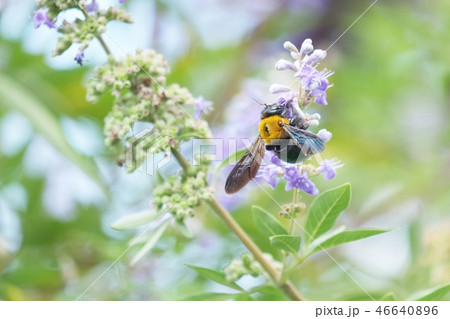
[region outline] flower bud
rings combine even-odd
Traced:
[[[283,46],[286,50],[290,50],[289,51],[298,53],[299,52],[295,45],[290,42],[291,41],[287,41],[285,42],[284,42]]]
[[[332,133],[325,129],[321,129],[317,134],[319,138],[323,140],[324,142],[328,142],[332,137]]]
[[[326,51],[325,50],[317,49],[315,50],[314,50],[312,54],[304,58],[304,62],[308,64],[312,64],[320,61],[324,59],[327,55]]]
[[[313,51],[314,48],[312,44],[312,40],[310,39],[305,39],[301,46],[300,53],[304,55],[308,54]]]
[[[279,93],[283,93],[291,90],[290,89],[288,86],[287,86],[279,84],[272,84],[269,89],[270,92],[274,94]]]
[[[283,70],[290,69],[296,71],[296,68],[294,64],[286,60],[282,59],[280,59],[276,64],[275,66],[276,70],[280,71]]]

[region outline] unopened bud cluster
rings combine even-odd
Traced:
[[[166,85],[166,77],[170,71],[168,63],[164,57],[153,50],[138,50],[135,54],[129,55],[116,62],[111,56],[106,63],[93,71],[93,78],[88,81],[87,90],[87,100],[93,103],[97,102],[102,94],[108,92],[114,97],[112,109],[105,119],[104,131],[106,144],[118,157],[119,161],[124,163],[129,172],[135,171],[149,154],[163,153],[169,157],[172,151],[178,148],[182,142],[194,138],[207,138],[211,136],[207,122],[201,119],[194,119],[197,101],[186,88],[181,87],[177,84]],[[208,161],[202,161],[199,165],[193,166],[177,175],[172,175],[156,186],[154,190],[153,205],[160,211],[170,212],[176,220],[182,222],[185,218],[194,215],[194,208],[200,204],[201,200],[210,198],[211,192],[207,185],[206,177],[209,165]],[[140,132],[133,132],[132,127],[135,122],[144,122],[149,123],[153,126],[152,130],[144,131],[143,137],[139,137]]]
[[[182,141],[186,141],[192,138],[205,138],[212,137],[207,123],[202,119],[195,120],[193,116],[195,109],[196,100],[187,89],[174,84],[162,87],[166,82],[166,76],[170,71],[166,58],[152,50],[138,50],[135,54],[126,56],[120,61],[115,61],[112,57],[102,66],[96,68],[93,73],[94,77],[88,81],[87,89],[87,100],[93,103],[97,102],[101,95],[108,91],[113,95],[114,99],[112,110],[105,119],[104,131],[106,138],[105,143],[121,158],[126,158],[125,152],[133,137],[129,134],[134,123],[139,121],[153,123],[153,133],[161,137],[158,142],[150,143],[144,148],[137,149],[138,154],[134,154],[134,159],[144,159],[150,149],[150,153],[167,152],[171,148],[177,148]],[[138,167],[139,163],[135,165],[127,165],[131,171]]]
[[[176,175],[169,176],[165,181],[155,187],[153,193],[154,197],[152,203],[159,212],[168,212],[172,214],[176,221],[183,222],[186,218],[194,216],[195,211],[194,209],[199,205],[201,201],[210,199],[212,195],[212,190],[207,186],[206,175],[204,171],[207,167],[199,167],[195,169],[193,167],[188,171],[183,171],[180,176]]]

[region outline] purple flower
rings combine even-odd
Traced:
[[[300,69],[294,76],[299,78],[302,86],[308,93],[309,97],[314,97],[314,102],[323,105],[327,105],[326,96],[326,90],[330,87],[329,82],[327,78],[334,73],[325,69],[320,72],[316,70],[314,66],[308,65],[303,65]]]
[[[294,100],[295,96],[294,92],[289,90],[285,92],[279,97],[278,102],[279,103],[283,105],[288,106]]]
[[[262,179],[274,188],[280,182],[279,176],[283,175],[284,169],[285,164],[277,157],[275,153],[271,151],[266,151],[266,161],[270,163],[262,168],[260,170],[257,177]]]
[[[83,51],[78,51],[78,52],[74,59],[81,67],[83,65],[84,53]]]
[[[326,77],[324,71],[320,72],[310,65],[303,65],[300,69],[294,76],[299,78],[301,82],[302,87],[306,90],[311,91],[317,89],[326,90],[328,86],[328,81]]]
[[[120,3],[122,4],[126,2],[126,0],[119,0],[119,4]]]
[[[320,166],[317,170],[318,173],[323,173],[325,180],[329,180],[333,179],[336,175],[336,169],[345,166],[336,158],[334,158],[330,160],[323,160],[320,165]]]
[[[317,90],[313,90],[310,95],[314,97],[314,102],[317,104],[324,105],[328,105],[327,100],[326,101],[327,96],[326,92],[322,90],[316,89]]]
[[[309,180],[306,171],[302,174],[298,171],[296,167],[292,166],[286,168],[283,178],[287,181],[286,186],[286,191],[296,188],[305,192],[312,195],[317,195],[319,192],[312,181]]]
[[[285,173],[283,177],[287,182],[286,186],[286,190],[288,191],[295,187],[298,177],[300,174],[297,169],[293,166],[291,166],[286,168]]]
[[[195,101],[195,106],[196,110],[195,111],[195,115],[196,119],[199,119],[202,113],[209,113],[212,109],[212,102],[204,99],[203,96],[199,96]]]
[[[40,27],[43,24],[47,25],[50,28],[56,28],[56,25],[52,22],[48,16],[49,9],[47,8],[42,8],[38,10],[37,10],[34,16],[34,20],[35,26],[36,29]]]
[[[97,0],[92,0],[92,2],[88,5],[86,5],[86,10],[89,12],[95,12],[99,10],[99,6],[97,2],[95,1]]]

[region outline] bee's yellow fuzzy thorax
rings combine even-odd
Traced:
[[[270,144],[272,139],[281,139],[287,137],[287,134],[280,123],[290,124],[289,119],[276,115],[262,119],[259,125],[259,131],[260,135],[264,140],[266,144]]]

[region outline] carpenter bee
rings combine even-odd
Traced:
[[[302,162],[310,156],[323,151],[325,147],[325,142],[317,135],[307,130],[309,126],[301,112],[297,109],[288,104],[275,103],[269,105],[265,104],[265,106],[261,113],[261,120],[259,124],[259,135],[247,151],[237,163],[227,178],[225,186],[225,192],[229,194],[235,193],[241,189],[252,179],[256,176],[264,156],[265,150],[271,150],[283,161],[290,163]]]

